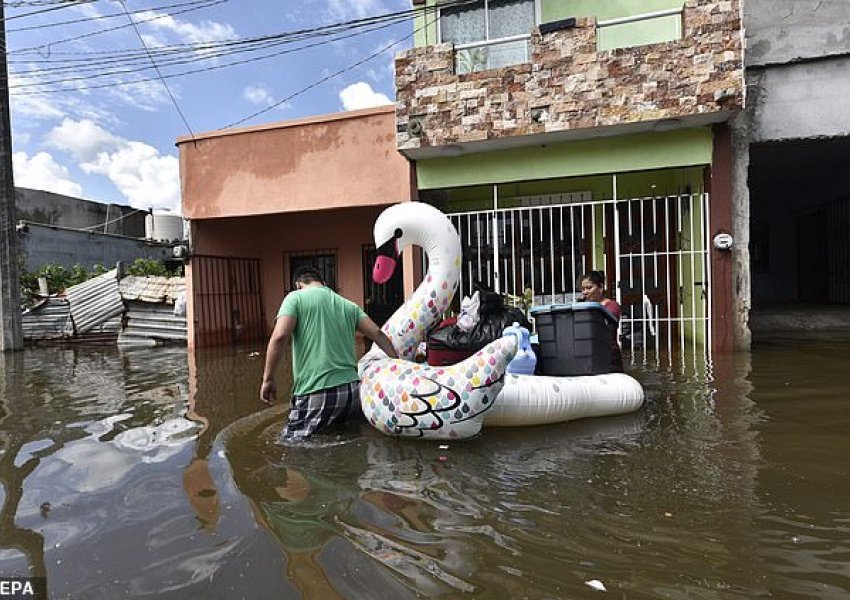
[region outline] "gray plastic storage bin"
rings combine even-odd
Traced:
[[[542,374],[549,376],[580,376],[607,373],[611,371],[612,347],[612,339],[617,329],[617,321],[600,303],[592,302],[571,303],[532,307],[531,314],[535,320],[535,327],[539,342]]]

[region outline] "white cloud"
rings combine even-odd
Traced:
[[[107,153],[114,150],[121,144],[122,140],[104,129],[92,121],[87,119],[76,121],[66,118],[61,125],[54,127],[46,136],[45,143],[48,147],[52,147],[68,152],[79,162],[86,162],[94,160],[102,153]]]
[[[237,38],[237,32],[231,25],[207,20],[196,23],[180,20],[166,14],[155,11],[148,11],[138,14],[136,21],[143,22],[146,27],[151,27],[171,32],[175,34],[187,43],[198,44],[206,42],[227,40]]]
[[[377,92],[366,82],[357,82],[343,89],[339,94],[340,99],[344,110],[353,110],[383,105],[392,104],[392,102],[385,94]]]
[[[10,106],[13,119],[21,117],[26,117],[33,120],[38,120],[55,119],[63,117],[65,113],[57,104],[47,99],[43,96],[33,95],[10,95]],[[10,79],[10,84],[14,81]]]
[[[67,168],[57,162],[52,155],[46,152],[39,152],[31,157],[25,152],[14,152],[13,157],[13,174],[16,186],[47,191],[77,197],[82,196],[82,186],[71,179]]]
[[[243,98],[255,105],[269,106],[274,104],[275,100],[269,89],[262,85],[248,85],[243,91]]]
[[[130,205],[139,208],[164,208],[179,212],[180,207],[179,186],[179,163],[175,156],[161,155],[157,149],[142,142],[122,140],[121,146],[116,152],[100,154],[97,159],[80,165],[85,172],[106,175],[128,200]]]
[[[126,198],[130,205],[139,208],[165,208],[180,211],[178,158],[171,155],[162,155],[156,148],[142,142],[127,140],[113,134],[89,120],[75,121],[66,118],[62,124],[52,129],[47,135],[46,144],[68,153],[77,160],[81,169],[87,173],[106,176]]]
[[[329,0],[328,7],[332,15],[339,20],[344,20],[352,18],[361,18],[369,16],[373,16],[384,12],[384,8],[383,3],[378,0]]]

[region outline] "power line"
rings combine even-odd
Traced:
[[[362,59],[346,67],[324,77],[291,94],[283,99],[267,107],[224,127],[226,129],[236,126],[272,110],[294,98],[336,77],[352,70],[382,54],[391,48],[404,41],[414,36],[415,34],[436,22],[436,18],[430,22],[426,23],[406,36],[395,41]]]
[[[112,76],[127,75],[148,71],[150,67],[127,68],[109,71],[102,70],[110,65],[125,64],[129,67],[139,64],[144,57],[139,56],[131,59],[109,59],[82,68],[75,65],[37,71],[21,72],[14,72],[16,76],[32,77],[49,72],[68,71],[77,74],[92,72],[95,74],[78,76],[42,81],[36,81],[17,83],[12,87],[16,89],[39,87]],[[404,19],[397,19],[352,33],[341,34],[334,37],[332,33],[326,34],[333,37],[308,44],[246,59],[177,73],[169,73],[164,76],[170,78],[229,67],[283,55],[355,37],[390,27],[404,21]],[[159,63],[160,68],[202,62],[234,55],[254,52],[273,47],[294,43],[294,40],[274,40],[244,48],[240,47],[214,52],[205,52],[193,57],[178,56],[170,58],[161,54],[155,56],[165,59]],[[128,82],[118,82],[110,85],[125,85],[147,81],[151,79],[136,79]],[[86,86],[82,89],[91,89],[99,86]],[[44,90],[48,93],[58,90]]]
[[[84,17],[63,21],[59,21],[9,29],[6,29],[6,34],[39,29],[38,30],[54,27],[77,24],[106,19],[124,17],[125,13],[121,12],[102,15],[97,15]],[[194,0],[191,2],[187,2],[162,6],[158,6],[132,11],[132,14],[137,14],[183,7],[189,5],[201,4],[210,2],[210,0]]]
[[[44,49],[50,51],[53,46],[83,39],[129,27],[129,24],[125,24],[90,32],[76,36],[58,40],[37,46],[14,50],[7,50],[7,55],[21,54],[29,52],[40,51]],[[140,20],[139,23],[147,23],[192,11],[210,7],[227,2],[228,0],[197,0],[186,4],[194,5],[182,11],[178,11],[154,16],[149,19]],[[97,0],[79,0],[82,2],[92,2]]]
[[[56,5],[46,8],[38,10],[6,17],[2,20],[5,22],[15,19],[41,14],[75,6],[94,2],[99,0],[70,0],[66,2],[56,3]]]
[[[202,52],[206,57],[214,52],[222,52],[218,56],[223,56],[229,48],[260,48],[279,43],[288,43],[313,37],[325,37],[340,32],[353,31],[358,27],[390,22],[400,22],[410,17],[411,11],[401,12],[317,28],[247,38],[161,46],[150,50],[157,57],[183,53],[197,54]],[[28,65],[40,63],[59,64],[57,66],[28,69],[19,69],[14,73],[20,77],[60,71],[80,69],[76,63],[83,63],[87,67],[136,61],[144,56],[140,51],[135,50],[100,52],[72,53],[81,58],[53,58],[40,60],[26,59],[12,59],[14,64],[23,63]]]
[[[194,140],[194,134],[185,116],[180,108],[167,83],[163,78],[161,73],[142,36],[132,16],[127,8],[124,0],[118,0],[125,12],[142,45],[147,53],[159,77],[175,108],[183,121],[193,140]]]
[[[352,31],[355,25],[372,22],[377,23],[389,17],[407,15],[407,18],[418,13],[436,12],[434,7],[425,7],[363,19],[288,33],[264,36],[247,40],[235,40],[218,43],[224,46],[248,43],[255,44],[280,39],[284,36],[298,36],[305,33],[303,37],[325,35],[332,31]],[[193,69],[176,73],[169,73],[161,75],[166,79],[220,69],[258,61],[337,41],[379,29],[388,27],[403,20],[399,18],[358,33],[339,35],[330,39],[276,52],[198,69]],[[37,90],[41,94],[86,90],[110,87],[132,85],[152,81],[157,78],[138,78],[128,81],[119,81],[106,84]],[[22,83],[12,86],[17,89],[67,83],[89,78],[74,77],[49,81]],[[199,62],[211,58],[208,54],[191,60],[173,60],[161,66],[170,66],[192,62]],[[124,75],[148,70],[144,69],[130,69],[120,72],[105,73],[107,75]],[[235,54],[235,51],[211,55],[216,57]],[[258,46],[244,51],[254,51],[270,46]],[[208,47],[204,44],[194,46],[190,45],[181,47],[199,48]],[[466,4],[471,0],[462,0],[451,5]],[[20,96],[25,94],[19,92],[12,95]],[[156,53],[155,48],[151,53]],[[139,60],[138,56],[133,60]]]
[[[216,65],[174,73],[164,74],[164,78],[169,79],[227,68],[260,61],[339,41],[388,27],[391,25],[381,25],[367,31],[362,31],[358,33],[343,35],[330,39],[315,42],[294,48],[285,49],[277,52]],[[47,94],[108,88],[133,85],[153,81],[158,78],[144,77],[126,81],[120,81],[94,85],[48,89],[49,90],[34,90],[33,94]],[[53,84],[73,81],[81,78],[71,78],[63,80],[55,80],[49,83]],[[9,94],[13,96],[21,96],[30,95],[25,91]],[[24,83],[10,86],[14,88],[26,87],[32,85]],[[146,69],[138,69],[134,72],[139,72]],[[191,62],[199,62],[199,58]]]

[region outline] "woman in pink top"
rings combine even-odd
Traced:
[[[621,308],[617,302],[604,296],[605,277],[603,272],[599,271],[592,271],[580,277],[580,287],[583,301],[596,302],[600,303],[607,312],[614,317],[618,324],[621,316]],[[611,328],[611,372],[624,372],[619,343],[617,337],[618,327],[615,326]]]

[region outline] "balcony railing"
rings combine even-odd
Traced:
[[[498,68],[528,62],[530,58],[530,35],[526,34],[509,37],[464,44],[455,45],[455,74],[462,74]]]
[[[605,20],[597,21],[597,51],[604,51],[659,42],[679,40],[683,34],[683,17],[681,8],[675,8]]]

